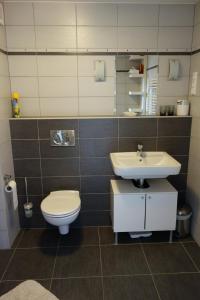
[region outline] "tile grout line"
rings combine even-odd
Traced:
[[[12,261],[17,249],[18,249],[18,245],[19,245],[24,235],[24,229],[20,237],[18,242],[17,242],[16,246],[13,250],[13,252],[10,257],[7,265],[0,279],[0,282],[2,282],[5,275],[11,263],[11,261]]]
[[[200,270],[193,259],[188,251],[184,245],[183,242],[180,242],[181,245],[184,250],[184,251],[189,258],[195,268],[199,273],[200,271]]]
[[[146,254],[144,250],[143,244],[141,243],[140,242],[140,246],[144,257],[150,273],[153,283],[155,289],[159,300],[162,300],[157,287],[155,281],[153,274],[151,270],[151,268],[147,258]]]
[[[103,279],[103,272],[102,259],[101,246],[100,242],[101,244],[100,232],[99,227],[97,228],[98,232],[99,247],[100,261],[101,274],[101,278],[102,294],[102,299],[104,300],[105,298],[104,284]]]
[[[78,127],[77,131],[78,133],[77,142],[79,154],[79,159],[78,157],[79,165],[79,194],[81,194],[81,189],[82,191],[81,184],[82,186],[81,177],[81,156],[80,141],[80,137],[79,139],[80,135],[80,121],[78,118],[77,123],[77,127]]]
[[[142,244],[143,245],[167,245],[170,243],[168,242],[161,242],[143,243],[137,242],[139,243],[130,244],[132,243],[121,243],[118,245],[127,246],[137,246]],[[29,250],[32,249],[44,249],[48,248],[54,249],[58,247],[52,246],[36,246],[34,247],[17,247],[17,249]],[[87,244],[85,245],[81,245],[81,248],[88,247],[96,247],[96,245],[94,244]],[[76,246],[75,244],[73,245],[62,245],[62,248],[70,248]],[[109,244],[102,244],[101,247],[107,247],[115,244],[112,243],[112,244],[107,243]],[[174,245],[178,245],[182,242],[173,242]],[[187,244],[193,244],[196,242],[188,241]],[[39,230],[42,228],[37,228],[35,229],[31,229],[34,230]],[[181,273],[183,272],[179,272],[177,273]],[[44,229],[43,227],[42,229]]]
[[[52,288],[52,285],[54,277],[55,270],[57,259],[59,249],[60,245],[61,238],[59,235],[59,239],[57,244],[55,257],[53,266],[52,271],[50,282],[49,290],[53,289]]]
[[[42,193],[42,197],[44,197],[44,193],[43,182],[42,178],[43,178],[42,170],[42,166],[41,153],[41,148],[40,141],[39,137],[40,138],[39,134],[40,136],[39,126],[39,122],[37,119],[37,132],[38,138],[39,152],[40,169],[40,178],[39,176],[41,183]]]
[[[137,277],[152,277],[152,274],[150,274],[144,273],[146,274],[141,273],[138,273],[134,274],[115,274],[102,276],[100,275],[79,276],[57,277],[53,277],[53,279],[57,280],[76,279],[86,279],[95,278],[116,278],[121,277],[125,278],[128,277],[132,278]],[[155,275],[172,275],[170,276],[176,275],[180,275],[195,274],[199,274],[199,272],[182,272],[178,273],[155,273]],[[8,279],[6,280],[2,280],[2,282],[13,282],[18,281],[20,282],[24,280],[22,279]],[[50,278],[32,278],[32,280],[40,280],[42,281],[51,280],[51,276]]]

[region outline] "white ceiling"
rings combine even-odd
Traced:
[[[79,0],[75,1],[71,0],[2,0],[0,1],[7,2],[58,2],[85,3],[126,3],[148,4],[195,4],[200,1],[198,0],[95,0],[91,1],[87,0]]]

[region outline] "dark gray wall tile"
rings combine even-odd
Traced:
[[[113,170],[111,164],[110,158],[81,158],[80,161],[80,171],[81,175],[114,175]]]
[[[41,178],[27,178],[27,181],[28,195],[41,195],[42,193],[42,191]],[[19,195],[26,195],[25,184],[25,179],[23,178],[17,178],[17,177],[15,178],[17,185],[18,196]]]
[[[80,177],[47,177],[49,178],[43,177],[42,180],[43,184],[44,194],[48,194],[52,191],[61,190],[76,190],[80,191]]]
[[[116,119],[81,119],[79,122],[79,134],[80,138],[98,138],[113,137],[117,137],[118,133],[118,120]]]
[[[114,176],[84,176],[82,177],[81,178],[81,192],[84,193],[109,193],[110,189],[110,180],[114,178]]]
[[[135,118],[131,119],[121,118],[123,119],[119,119],[119,136],[122,137],[153,137],[157,135],[157,119],[155,118],[147,118],[149,119],[143,118]]]
[[[79,159],[77,158],[73,158],[67,159],[69,158],[63,159],[42,159],[41,162],[42,168],[42,172],[43,176],[78,176],[79,174]]]
[[[188,155],[189,153],[190,138],[184,137],[160,137],[158,138],[157,151],[165,151],[169,153],[171,155]]]
[[[187,185],[187,175],[185,174],[181,174],[177,175],[173,176],[173,175],[168,177],[169,182],[175,187],[178,191],[185,190]]]
[[[76,119],[70,119],[66,120],[62,119],[50,119],[48,120],[40,120],[38,121],[39,131],[39,137],[43,139],[49,138],[50,136],[50,130],[62,129],[65,130],[75,130],[75,137],[78,138],[78,120]]]
[[[100,139],[80,139],[80,156],[83,157],[101,157],[110,156],[108,155],[112,152],[117,152],[118,150],[118,139],[116,138],[104,138]]]
[[[40,145],[41,157],[46,158],[52,158],[77,157],[79,156],[79,149],[78,140],[76,140],[76,142],[75,146],[65,147],[61,147],[51,146],[50,144],[50,140],[40,140]]]
[[[102,211],[96,212],[98,211],[93,211],[91,212],[80,212],[79,216],[75,222],[73,224],[72,222],[72,227],[91,226],[111,226],[111,222],[110,213],[109,211]]]
[[[15,158],[14,162],[14,166],[15,174],[16,177],[39,177],[41,176],[40,167],[40,159],[18,159],[16,160]]]
[[[181,171],[179,172],[183,173],[187,173],[188,167],[188,161],[189,157],[187,156],[178,156],[174,155],[173,157],[179,162],[181,163]]]
[[[40,205],[44,197],[42,195],[38,196],[30,196],[29,194],[28,199],[29,201],[33,203],[33,214],[41,214],[41,212]],[[24,212],[24,204],[26,203],[27,199],[27,197],[25,196],[18,196],[19,204],[19,213],[22,215]]]
[[[41,179],[40,168],[40,159],[27,159],[39,157],[38,137],[37,120],[15,120],[11,121],[11,130],[16,179],[18,188],[20,216],[23,227],[43,227],[48,226],[41,215],[40,206],[42,199],[52,191],[57,190],[69,189],[81,191],[82,209],[79,217],[74,226],[83,226],[110,225],[110,217],[109,213],[110,205],[109,197],[110,187],[110,179],[117,178],[113,173],[109,156],[110,152],[125,151],[136,151],[139,143],[143,143],[145,151],[155,151],[157,146],[157,151],[166,151],[177,159],[182,164],[181,173],[187,173],[189,145],[190,138],[181,137],[181,135],[186,135],[190,127],[191,120],[187,118],[183,118],[177,119],[173,118],[159,119],[159,133],[162,137],[156,138],[157,132],[157,118],[125,119],[119,119],[119,130],[120,136],[118,145],[118,119],[108,119],[56,120],[38,120],[40,131],[40,150],[42,161],[43,176]],[[76,141],[76,147],[51,147],[49,143],[49,134],[51,129],[76,129],[76,138],[78,138],[78,124],[79,124],[81,139]],[[170,176],[169,180],[179,192],[179,202],[184,200],[186,184],[186,174],[175,176]],[[24,180],[25,175],[28,179],[28,190],[29,198],[34,204],[34,215],[33,220],[29,220],[25,219],[23,205],[26,200]],[[81,167],[81,176],[79,173],[79,167]],[[79,164],[79,156],[81,156],[80,166]],[[14,139],[22,139],[18,142]],[[35,139],[35,141],[29,140],[26,139]]]
[[[178,205],[180,205],[184,203],[185,203],[186,199],[186,191],[179,191],[178,194]]]
[[[185,118],[179,117],[181,118],[159,118],[158,121],[158,136],[190,136],[191,128],[191,118]]]
[[[42,215],[42,213],[34,213],[32,217],[30,218],[26,218],[23,212],[19,214],[20,223],[20,227],[23,228],[44,228],[45,226],[45,221]]]
[[[13,140],[12,143],[12,148],[13,158],[39,158],[39,142],[36,140],[32,141],[28,140]]]
[[[110,195],[109,193],[107,194],[81,194],[81,207],[82,211],[86,210],[97,211],[106,210],[110,210]]]
[[[144,151],[156,151],[156,138],[119,138],[119,152],[124,152],[128,151],[129,152],[137,151],[137,148],[138,144],[142,144],[144,148]]]
[[[37,120],[10,120],[11,138],[14,139],[38,139],[38,135]]]

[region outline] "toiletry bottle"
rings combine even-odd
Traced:
[[[144,64],[141,63],[139,66],[139,74],[144,74]]]
[[[19,93],[17,92],[13,92],[12,95],[12,101],[11,99],[12,105],[12,114],[13,118],[18,118],[20,117],[20,113],[19,100]]]

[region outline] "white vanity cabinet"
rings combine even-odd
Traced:
[[[176,225],[176,219],[177,201],[178,193],[172,185],[165,179],[152,179],[148,180],[149,188],[145,189],[141,189],[134,186],[131,180],[111,180],[111,214],[113,230],[115,233],[120,232],[154,231],[174,230]]]

